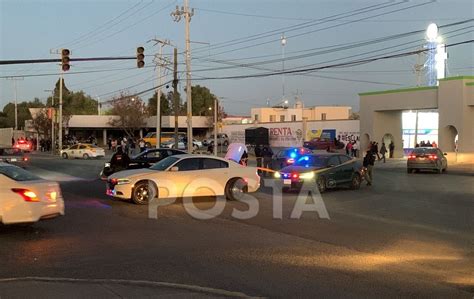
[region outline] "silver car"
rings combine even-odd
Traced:
[[[433,170],[439,173],[446,171],[448,166],[446,157],[444,156],[448,154],[442,152],[439,148],[427,147],[420,147],[413,150],[408,157],[407,164],[407,172],[412,173],[413,171],[426,170]]]

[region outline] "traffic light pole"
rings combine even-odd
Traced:
[[[174,52],[173,83],[173,92],[174,114],[174,142],[175,148],[178,148],[178,123],[179,109],[178,88],[178,83],[177,70],[178,64],[177,59],[177,48],[174,48]]]
[[[62,137],[63,129],[62,131],[63,121],[62,109],[63,101],[63,71],[61,67],[60,75],[60,79],[59,96],[59,117],[58,144],[58,150],[61,151],[62,149]],[[55,150],[55,140],[53,140],[53,147]]]

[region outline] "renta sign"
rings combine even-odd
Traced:
[[[270,146],[281,147],[302,146],[303,142],[303,133],[301,128],[297,128],[285,127],[277,127],[269,129]]]
[[[293,136],[292,131],[290,127],[285,127],[281,128],[270,128],[270,130],[269,131],[271,136]]]

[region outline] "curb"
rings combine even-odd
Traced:
[[[62,282],[73,283],[81,283],[98,284],[109,283],[136,286],[159,287],[183,290],[211,295],[235,298],[262,298],[260,297],[252,297],[240,292],[236,292],[206,287],[168,282],[160,282],[141,280],[104,279],[85,279],[45,277],[16,277],[12,278],[0,278],[0,283],[15,282],[51,282],[58,283]]]

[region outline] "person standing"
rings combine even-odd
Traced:
[[[107,143],[109,151],[110,150],[112,149],[112,139],[113,138],[109,137]]]
[[[393,158],[395,146],[394,147],[394,143],[392,140],[391,143],[389,145],[389,157],[392,158]]]
[[[270,167],[273,155],[273,151],[271,149],[268,145],[265,145],[262,150],[263,162],[263,167],[269,169]],[[265,177],[266,176],[266,172],[264,172]]]
[[[352,149],[353,145],[351,141],[349,141],[346,146],[346,155],[348,155],[348,156],[352,155]]]
[[[357,157],[357,152],[358,148],[357,141],[354,141],[352,144],[351,150],[352,154],[352,157],[355,157],[353,158]]]
[[[378,142],[374,142],[374,146],[373,151],[376,156],[377,156],[377,160],[379,160],[380,162],[381,158],[379,154],[379,149]]]
[[[364,173],[364,176],[368,186],[371,186],[373,182],[373,169],[375,162],[375,157],[373,151],[369,150],[366,153],[366,154],[363,161],[363,167],[366,169]]]
[[[255,148],[254,152],[255,154],[257,165],[257,167],[262,167],[263,158],[261,145],[257,145]]]
[[[380,151],[381,157],[382,155],[383,163],[387,162],[386,161],[386,156],[385,156],[387,152],[387,150],[384,142],[382,142],[382,145]]]
[[[139,143],[140,153],[145,151],[146,149],[146,145],[144,140],[142,139],[140,139]]]

